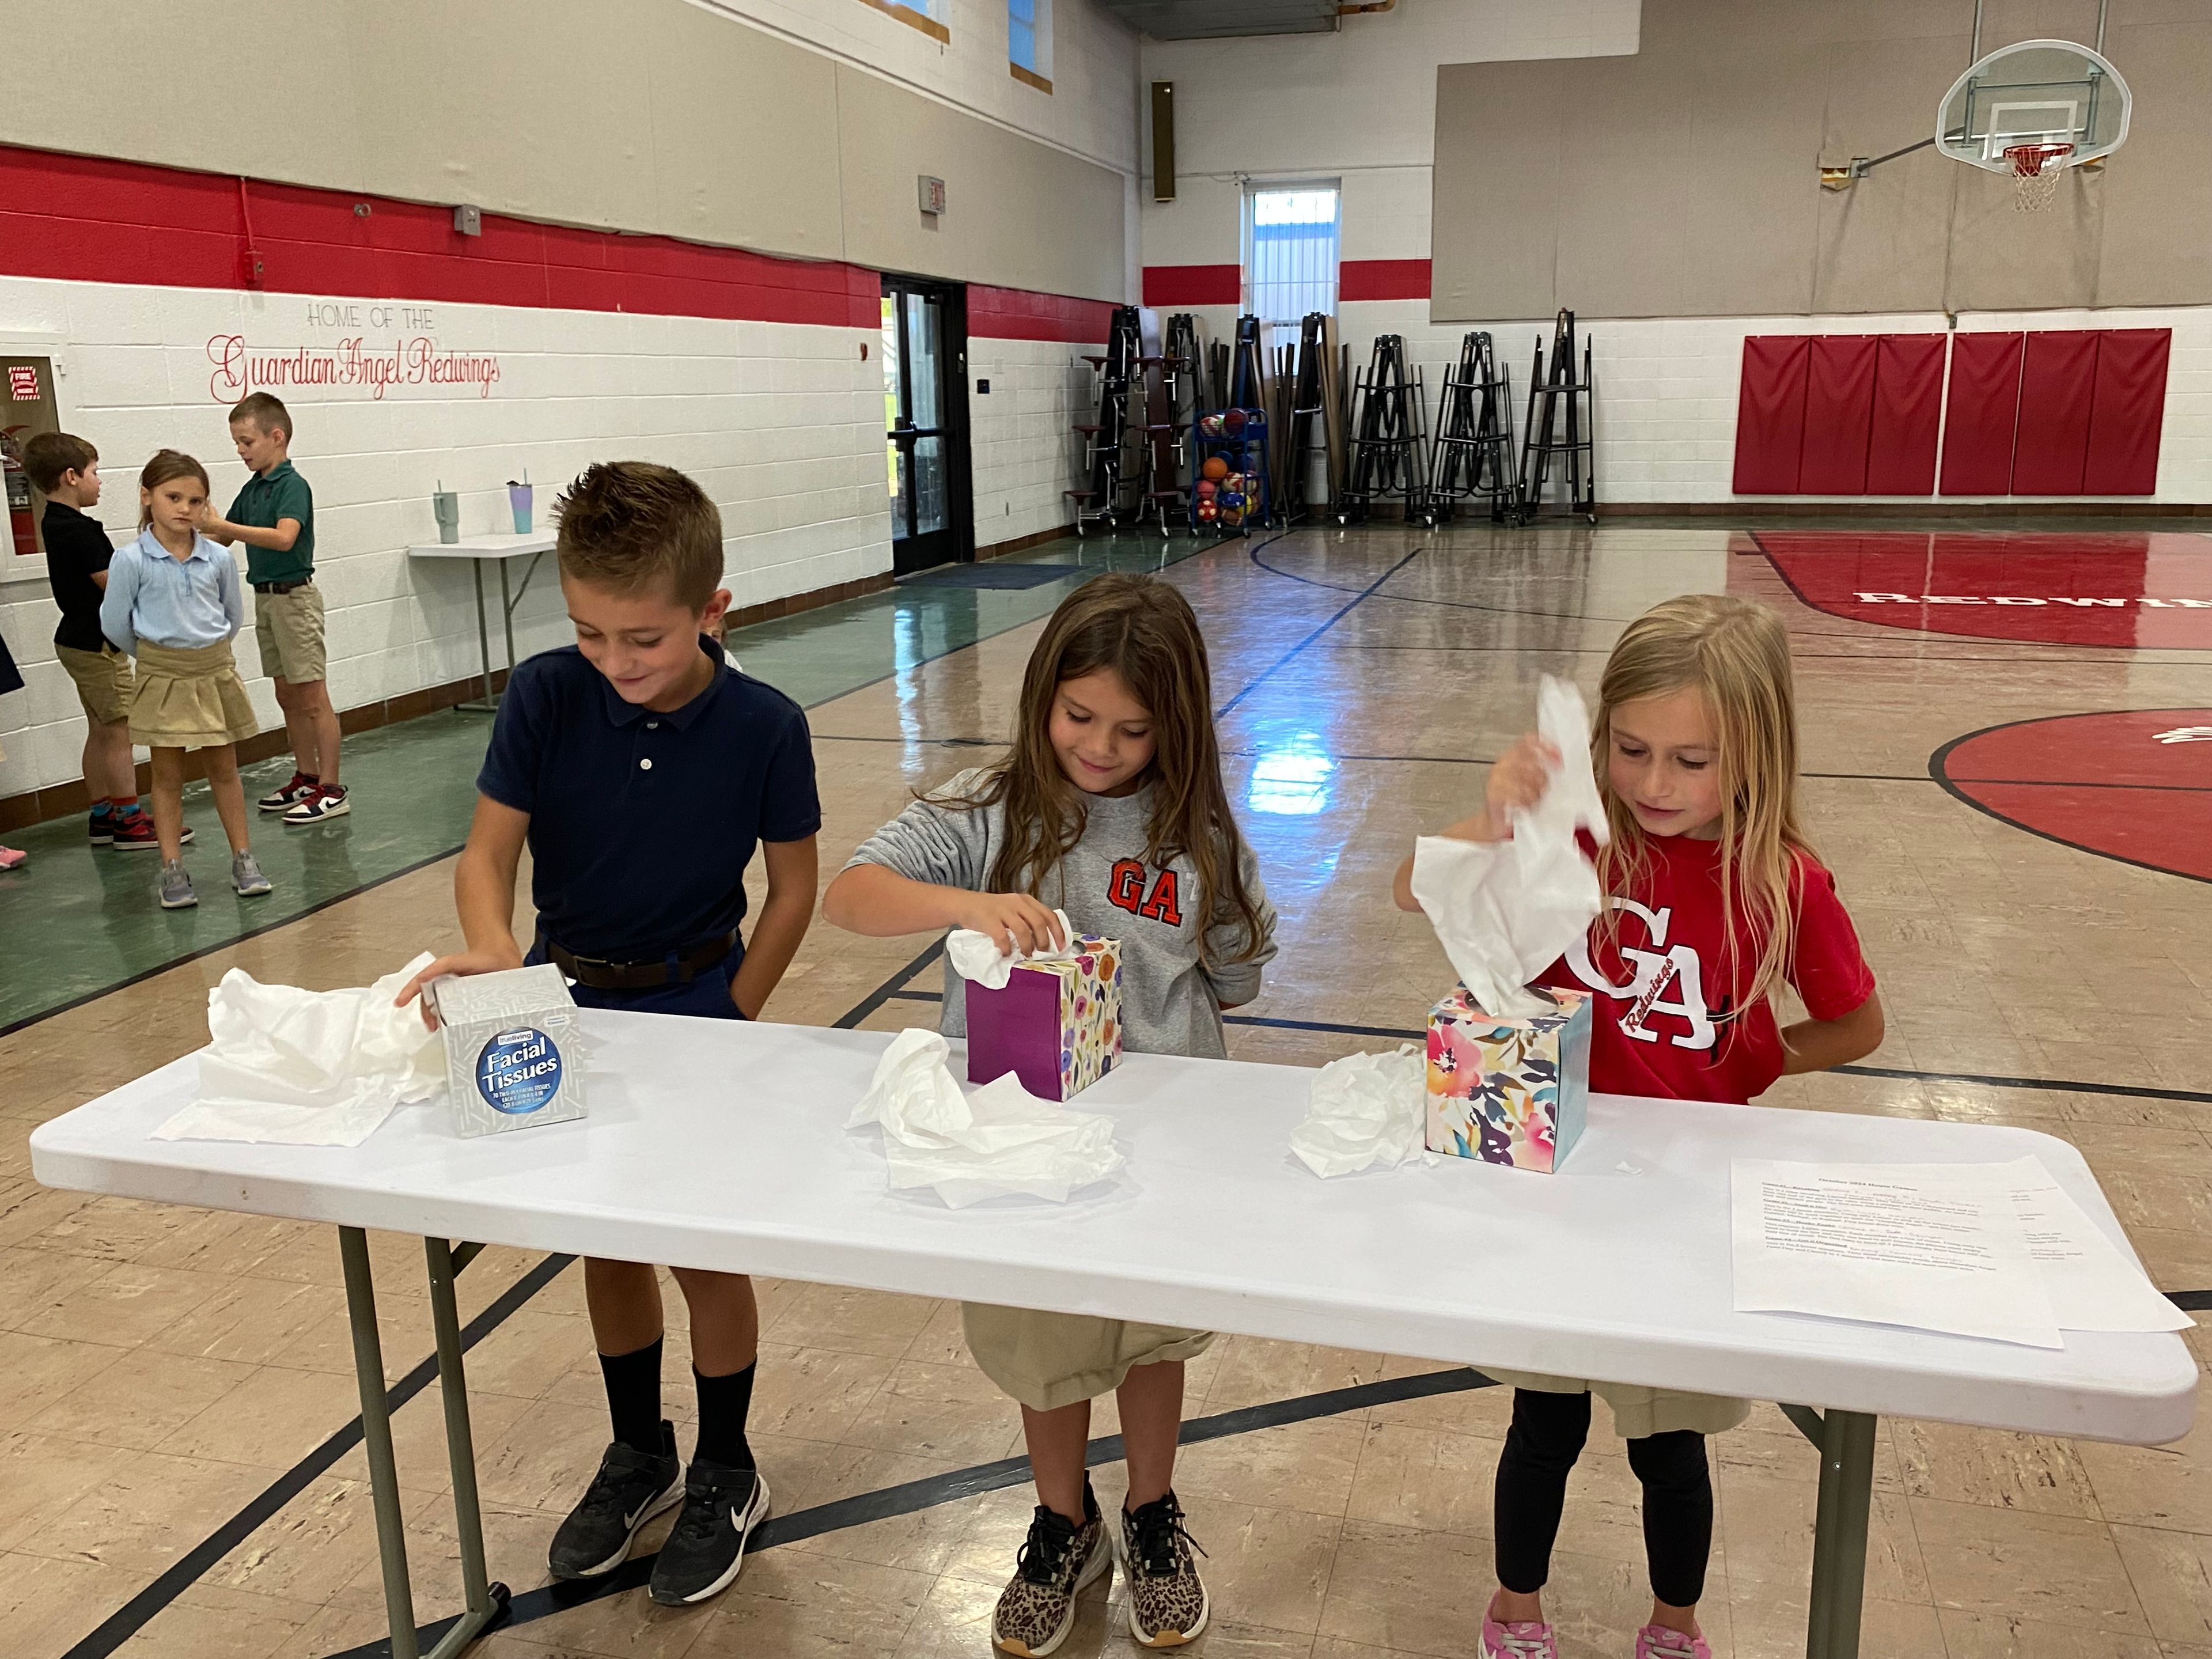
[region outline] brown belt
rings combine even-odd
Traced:
[[[619,963],[578,956],[548,939],[544,943],[547,959],[574,980],[591,988],[605,990],[639,990],[690,981],[725,961],[737,944],[738,934],[735,930],[700,944],[670,962],[667,958],[643,962]]]

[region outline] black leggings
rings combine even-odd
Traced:
[[[1493,1504],[1497,1572],[1503,1587],[1517,1594],[1533,1594],[1544,1587],[1563,1510],[1568,1477],[1586,1441],[1592,1410],[1589,1394],[1547,1393],[1516,1389],[1511,1424],[1497,1472]],[[1629,1462],[1644,1489],[1643,1522],[1650,1585],[1657,1600],[1672,1607],[1690,1607],[1700,1601],[1711,1549],[1714,1504],[1703,1434],[1678,1430],[1626,1442]]]

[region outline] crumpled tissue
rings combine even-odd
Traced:
[[[880,1060],[869,1088],[848,1120],[848,1127],[880,1124],[891,1188],[896,1190],[932,1188],[949,1207],[960,1208],[992,1197],[1018,1194],[1063,1202],[1076,1190],[1109,1177],[1124,1164],[1109,1116],[1074,1111],[1028,1093],[1012,1073],[964,1095],[948,1067],[949,1044],[938,1032],[910,1028],[899,1035]]]
[[[416,1007],[392,1006],[401,986],[434,958],[426,951],[369,987],[317,993],[284,985],[265,985],[234,967],[209,994],[210,1046],[201,1052],[198,1097],[154,1131],[154,1138],[355,1146],[365,1140],[398,1105],[427,1098],[444,1085],[443,1049]]]
[[[1291,1151],[1316,1175],[1326,1178],[1375,1167],[1394,1168],[1417,1157],[1430,1158],[1425,1143],[1426,1058],[1423,1051],[1408,1043],[1392,1053],[1360,1053],[1333,1061],[1321,1068],[1312,1081],[1309,1115],[1291,1133]]]
[[[1064,944],[1024,954],[1006,954],[1001,942],[975,930],[955,929],[947,935],[945,951],[952,967],[963,978],[992,989],[1003,989],[1009,981],[1012,968],[1024,963],[1073,961],[1079,953],[1075,942],[1077,934],[1064,911],[1054,910]]]
[[[1586,830],[1600,845],[1609,838],[1606,817],[1589,760],[1589,724],[1584,702],[1575,686],[1547,675],[1540,687],[1538,732],[1559,749],[1564,759],[1534,810],[1510,813],[1511,837],[1504,842],[1473,843],[1443,836],[1417,839],[1412,887],[1462,981],[1482,1012],[1507,1018],[1528,1017],[1552,1006],[1527,989],[1528,983],[1583,935],[1603,900],[1595,870],[1577,843],[1577,830]]]

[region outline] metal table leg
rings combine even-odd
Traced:
[[[510,595],[508,561],[502,559],[498,563],[507,670],[510,679],[516,664],[513,617],[517,598]]]
[[[1869,1414],[1831,1410],[1819,1417],[1820,1461],[1807,1647],[1808,1659],[1857,1659],[1868,1542],[1876,1418]]]
[[[481,672],[483,696],[479,701],[459,705],[463,710],[471,712],[495,712],[498,702],[492,694],[489,652],[488,622],[482,578],[482,560],[471,558],[470,562],[473,581],[479,637]],[[504,563],[501,568],[504,577]]]
[[[369,1468],[389,1627],[391,1659],[454,1659],[507,1613],[510,1593],[505,1584],[488,1583],[462,1360],[462,1346],[453,1287],[458,1266],[475,1252],[471,1245],[455,1252],[444,1239],[425,1239],[466,1606],[461,1615],[423,1656],[416,1626],[366,1233],[358,1228],[340,1227],[339,1234],[362,1408],[364,1447]]]

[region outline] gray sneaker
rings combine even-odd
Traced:
[[[157,890],[160,906],[167,910],[197,906],[198,901],[191,878],[181,860],[167,860],[162,864]]]
[[[233,854],[231,879],[235,892],[241,896],[264,896],[272,890],[272,884],[264,873],[250,850]]]

